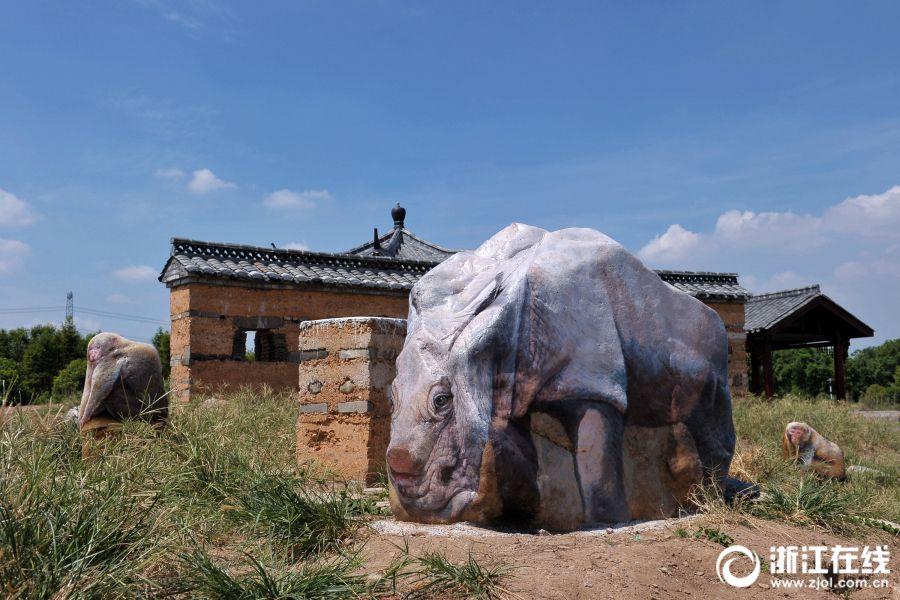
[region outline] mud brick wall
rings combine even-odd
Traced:
[[[724,322],[728,338],[728,374],[730,391],[733,396],[746,394],[748,390],[748,377],[746,343],[746,335],[744,330],[745,318],[745,306],[743,302],[720,302],[706,301],[707,305],[714,309]]]
[[[219,392],[244,386],[259,388],[266,385],[277,390],[297,390],[297,372],[301,357],[297,334],[300,323],[307,320],[365,315],[405,318],[408,310],[408,295],[402,292],[373,294],[354,292],[226,285],[203,283],[190,283],[172,288],[170,292],[171,334],[170,346],[172,367],[170,380],[174,401],[188,401],[192,394]],[[256,361],[245,361],[244,337],[248,331],[255,331],[260,349]]]
[[[372,484],[385,467],[385,456],[390,434],[390,386],[395,374],[395,360],[402,347],[406,332],[406,321],[402,319],[360,317],[309,321],[301,323],[298,342],[300,356],[299,389],[300,414],[297,421],[297,458],[299,462],[316,461],[342,478]]]

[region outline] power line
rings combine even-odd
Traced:
[[[131,321],[144,324],[150,324],[164,326],[169,324],[168,320],[155,319],[155,318],[116,312],[100,309],[78,306],[78,312],[80,313],[113,319]],[[41,307],[0,308],[0,315],[6,315],[29,314],[64,311],[67,319],[74,314],[74,306],[45,306]]]
[[[78,306],[78,311],[84,313],[93,315],[125,320],[129,320],[138,322],[163,325],[167,325],[168,321],[141,316],[114,312],[100,309],[96,309]]]
[[[20,308],[12,308],[0,309],[0,314],[19,314],[30,313],[63,311],[66,307],[62,306],[52,306],[50,307],[42,307]]]

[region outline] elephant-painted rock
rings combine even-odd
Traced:
[[[475,250],[457,253],[424,275],[411,291],[408,330],[392,387],[391,439],[387,454],[392,511],[400,519],[432,523],[466,520],[484,523],[511,523],[562,531],[599,523],[668,516],[685,504],[691,487],[702,481],[720,482],[730,467],[735,440],[727,378],[727,336],[721,319],[705,304],[671,287],[612,239],[592,229],[566,229],[554,232],[513,223]]]
[[[157,350],[151,345],[132,341],[113,333],[104,332],[96,335],[88,342],[86,377],[81,401],[78,412],[78,426],[80,431],[86,432],[109,428],[109,424],[127,418],[140,418],[161,426],[166,421],[168,413],[168,400],[165,394],[160,360]]]

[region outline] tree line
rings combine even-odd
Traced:
[[[93,334],[80,334],[71,323],[58,326],[48,324],[0,331],[0,404],[27,404],[63,399],[74,394],[80,394],[83,387],[87,364],[86,357],[87,345]],[[169,366],[169,333],[160,328],[153,336],[153,344],[160,353],[164,374],[168,378]]]

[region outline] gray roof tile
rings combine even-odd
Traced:
[[[401,235],[403,242],[400,247],[412,252],[411,248],[417,248],[417,255],[424,256],[426,251],[418,252],[427,244],[431,252],[439,252],[437,260],[412,260],[399,253],[398,257],[374,256],[362,246],[349,253],[336,254],[277,249],[176,238],[172,239],[171,255],[159,279],[170,286],[192,278],[220,278],[239,281],[308,286],[320,286],[399,291],[410,290],[422,275],[456,251],[444,249],[421,240],[399,227],[392,235]],[[722,273],[674,271],[656,271],[662,279],[677,289],[702,299],[744,301],[750,293],[740,286],[735,273]]]
[[[733,273],[700,272],[682,271],[658,270],[657,273],[662,280],[679,290],[702,300],[726,300],[743,301],[750,297],[750,293],[739,284],[737,274]]]
[[[457,250],[444,248],[419,237],[404,227],[395,227],[391,232],[378,238],[378,248],[376,249],[374,240],[348,250],[346,254],[369,256],[385,256],[408,260],[428,261],[438,263],[459,251]]]
[[[749,298],[745,306],[745,330],[750,332],[768,329],[789,315],[821,294],[819,284],[806,287],[786,290],[763,294],[754,295]]]

